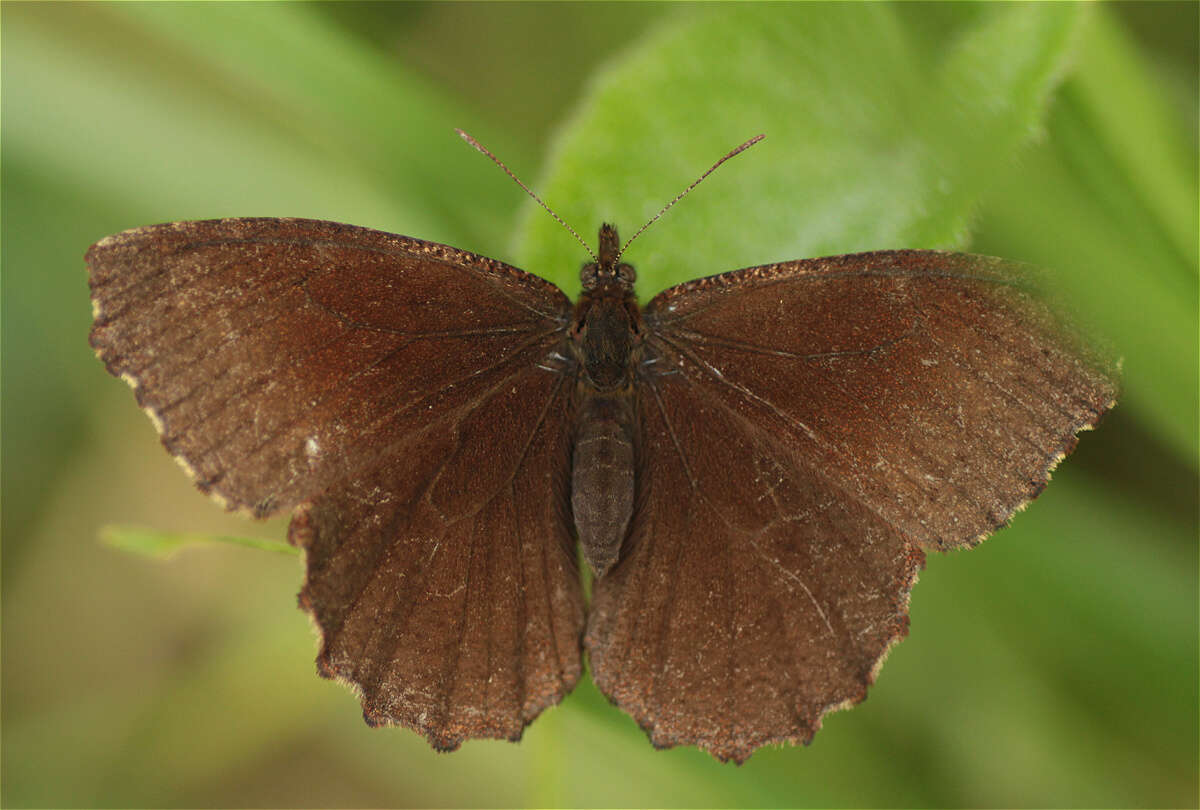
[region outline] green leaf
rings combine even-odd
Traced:
[[[104,526],[99,533],[101,542],[114,548],[155,558],[168,558],[184,548],[217,543],[231,544],[261,550],[294,555],[299,553],[298,549],[284,542],[258,538],[171,532],[128,526]]]
[[[893,5],[708,6],[664,27],[596,78],[594,93],[565,130],[553,155],[544,197],[567,221],[591,235],[601,221],[615,221],[626,237],[725,151],[761,131],[768,139],[721,169],[630,250],[645,296],[670,283],[766,262],[877,248],[964,247],[971,213],[983,190],[1011,163],[1019,147],[1036,131],[1056,81],[1064,72],[1082,12],[1077,5],[1001,5],[944,11],[939,27],[918,24]],[[579,285],[564,268],[578,267],[582,251],[543,213],[530,209],[522,235],[529,267],[574,291]]]

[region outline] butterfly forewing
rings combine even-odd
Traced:
[[[587,639],[597,685],[640,722],[659,745],[693,744],[739,762],[766,742],[810,739],[824,711],[861,700],[886,649],[907,630],[907,596],[922,560],[920,547],[943,549],[976,543],[1037,494],[1079,430],[1094,424],[1115,398],[1115,370],[1088,354],[1027,289],[1027,272],[996,259],[936,252],[896,251],[809,260],[743,270],[679,286],[656,296],[645,309],[646,345],[639,390],[642,425],[639,471],[644,489],[624,558],[597,586]]]
[[[557,287],[504,264],[441,245],[334,223],[303,220],[237,219],[171,224],[131,230],[99,242],[88,254],[96,319],[91,342],[110,370],[129,381],[162,433],[163,442],[205,488],[231,506],[263,515],[303,503],[289,536],[308,550],[308,576],[300,599],[322,629],[321,671],[355,685],[371,722],[409,724],[446,749],[471,736],[516,737],[538,711],[561,698],[577,679],[583,610],[566,511],[569,411],[562,345],[571,307]]]
[[[289,507],[379,461],[390,441],[424,425],[431,414],[464,408],[497,377],[537,364],[560,343],[570,304],[555,286],[503,264],[448,247],[346,225],[304,220],[239,219],[162,225],[128,231],[99,242],[88,254],[96,320],[90,340],[109,370],[129,381],[160,429],[164,444],[187,465],[200,486],[233,506],[264,514]]]
[[[802,459],[923,546],[944,549],[972,543],[994,530],[1043,487],[1051,468],[1073,446],[1075,433],[1094,424],[1116,397],[1115,369],[1088,351],[1033,292],[1030,269],[987,257],[929,251],[885,251],[756,267],[694,282],[662,293],[646,307],[651,347],[701,371],[699,378],[714,399],[735,408],[791,446]]]

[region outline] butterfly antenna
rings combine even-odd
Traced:
[[[599,263],[599,259],[577,232],[570,226],[529,188],[497,157],[470,135],[461,129],[455,128],[456,133],[465,141],[494,162],[516,183],[532,198],[540,205],[560,224],[573,235],[595,262]]]
[[[634,240],[651,225],[664,215],[667,211],[711,174],[722,164],[765,138],[765,134],[759,134],[733,149],[717,161],[696,180],[662,208],[655,216],[648,221],[631,237],[627,240],[618,253],[616,259],[620,257]]]

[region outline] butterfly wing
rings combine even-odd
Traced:
[[[996,259],[927,251],[895,251],[816,259],[748,269],[682,285],[659,294],[645,309],[646,345],[639,397],[641,416],[640,506],[621,563],[597,583],[586,641],[597,685],[645,727],[657,745],[696,744],[723,759],[743,760],[767,742],[809,740],[827,711],[862,700],[888,648],[907,632],[907,597],[927,550],[975,545],[1041,491],[1055,463],[1074,446],[1076,432],[1094,424],[1115,399],[1115,370],[1084,347],[1029,290],[1026,270]]]
[[[340,224],[307,220],[237,219],[169,224],[127,231],[99,242],[88,253],[95,317],[91,342],[112,373],[129,381],[162,435],[163,442],[202,488],[231,507],[263,516],[300,505],[288,536],[307,550],[307,578],[300,597],[323,633],[318,669],[357,688],[369,723],[405,723],[445,749],[473,736],[515,737],[538,712],[567,693],[579,675],[578,642],[584,616],[566,512],[568,416],[565,376],[557,355],[570,314],[570,302],[551,284],[507,265],[441,245]]]

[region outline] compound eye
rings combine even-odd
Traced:
[[[631,284],[636,281],[636,272],[633,266],[625,263],[620,263],[617,268],[617,275],[618,279]]]
[[[599,272],[599,265],[595,263],[584,263],[581,268],[580,273],[580,279],[583,289],[588,290],[593,289],[597,284]]]

